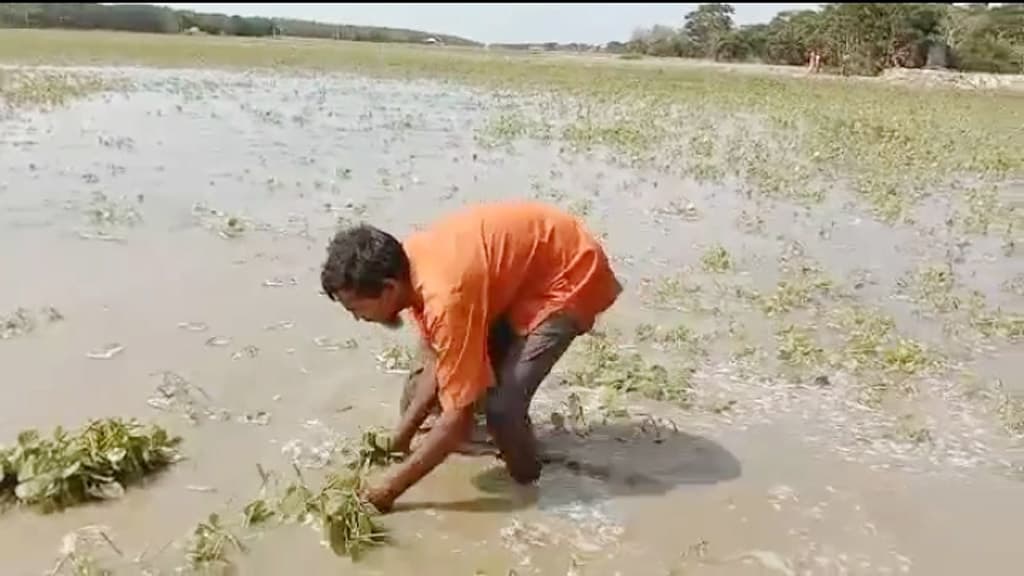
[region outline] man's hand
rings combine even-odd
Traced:
[[[368,487],[363,490],[361,495],[364,499],[375,507],[378,512],[385,514],[391,511],[395,498],[386,487]]]
[[[437,419],[437,423],[426,436],[413,453],[401,463],[394,466],[392,471],[384,480],[379,487],[370,488],[364,491],[364,497],[382,512],[390,510],[395,500],[410,487],[421,479],[443,461],[458,447],[467,436],[473,421],[473,405],[464,408],[446,411]]]

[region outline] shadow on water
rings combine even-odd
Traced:
[[[656,435],[639,434],[636,423],[611,423],[592,427],[589,434],[583,437],[567,432],[546,431],[539,435],[543,451],[544,470],[541,479],[536,485],[518,486],[496,459],[495,465],[474,477],[472,483],[487,496],[452,502],[423,502],[396,505],[396,510],[434,509],[461,512],[510,512],[536,505],[542,497],[546,504],[556,505],[570,501],[593,501],[625,496],[662,495],[679,486],[694,485],[710,485],[734,479],[742,474],[742,466],[738,459],[721,445],[707,438],[682,432],[662,431]]]

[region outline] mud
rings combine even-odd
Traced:
[[[961,242],[941,225],[961,204],[942,195],[920,206],[914,224],[887,225],[840,189],[814,208],[744,195],[736,182],[703,183],[664,171],[613,164],[603,152],[575,153],[557,141],[488,146],[480,137],[509,98],[444,83],[371,80],[346,75],[235,73],[194,70],[95,69],[81,72],[127,80],[132,89],[95,95],[50,112],[11,111],[0,123],[0,316],[55,307],[64,319],[0,340],[0,439],[26,428],[72,427],[91,417],[134,416],[156,419],[184,436],[185,462],[120,501],[45,516],[15,509],[0,516],[0,560],[5,575],[43,574],[55,563],[64,534],[90,524],[106,524],[119,548],[168,571],[182,559],[173,545],[211,512],[236,510],[260,488],[257,464],[289,474],[293,460],[312,469],[325,464],[337,438],[394,421],[403,377],[380,365],[414,337],[359,324],[319,293],[318,267],[335,226],[365,219],[402,235],[467,202],[533,196],[556,201],[580,213],[605,240],[628,292],[600,324],[630,337],[638,325],[687,326],[702,336],[707,353],[692,356],[641,345],[648,357],[692,369],[694,400],[688,408],[625,397],[626,417],[602,418],[596,391],[579,389],[591,426],[585,437],[545,425],[541,435],[554,458],[536,489],[513,488],[493,458],[456,455],[404,497],[384,522],[395,540],[354,565],[333,556],[305,526],[261,533],[238,561],[241,574],[509,574],[948,574],[1017,572],[1016,528],[1024,511],[1024,453],[1000,410],[1005,396],[1024,392],[1017,370],[1024,362],[1021,341],[964,331],[955,339],[926,305],[902,295],[901,281],[921,263],[941,261]],[[860,305],[891,315],[900,334],[920,342],[943,364],[904,381],[913,394],[888,394],[881,403],[864,403],[865,375],[833,369],[788,373],[775,357],[777,319],[766,316],[747,293],[772,294],[787,262],[814,263],[836,286],[789,319],[799,325],[824,326],[836,310]],[[1024,272],[1024,260],[1001,254],[1001,238],[974,236],[957,267],[957,290],[978,290],[992,306],[1020,314],[1024,296],[1003,288]],[[581,356],[573,353],[540,390],[534,421],[546,423],[572,390],[560,383]],[[729,252],[733,269],[721,275],[701,270],[701,255],[719,244]],[[675,423],[655,433],[641,426],[647,415]],[[821,329],[826,354],[844,329]],[[701,288],[690,292],[665,288],[670,278]],[[1020,184],[1010,182],[1004,194],[1020,195]]]

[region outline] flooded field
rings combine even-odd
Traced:
[[[117,574],[171,574],[188,564],[187,538],[214,513],[245,547],[227,554],[237,574],[737,575],[1016,574],[1017,529],[1024,507],[1024,163],[1024,97],[1009,94],[932,91],[610,62],[552,61],[471,52],[321,44],[162,39],[132,51],[125,36],[3,34],[9,61],[34,64],[0,68],[0,444],[13,442],[22,429],[78,428],[90,418],[137,417],[182,435],[183,461],[119,498],[48,515],[17,507],[0,514],[1,574],[75,574],[71,557],[107,562]],[[333,555],[310,525],[243,526],[243,508],[261,493],[261,473],[321,475],[365,428],[393,426],[403,379],[401,359],[415,336],[358,324],[319,293],[319,266],[336,226],[365,220],[402,235],[463,204],[505,198],[533,198],[557,203],[582,216],[605,241],[628,290],[591,335],[579,340],[538,394],[533,415],[552,460],[535,490],[514,488],[492,456],[454,455],[380,519],[390,540],[355,561]],[[110,538],[68,554],[66,534],[96,525]]]

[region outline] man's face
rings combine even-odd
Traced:
[[[375,297],[360,297],[353,292],[343,291],[335,292],[335,299],[341,303],[357,320],[378,323],[389,329],[394,330],[400,329],[403,325],[403,320],[400,314],[401,310],[398,304],[398,292],[397,285],[389,281],[385,286],[381,294]]]

